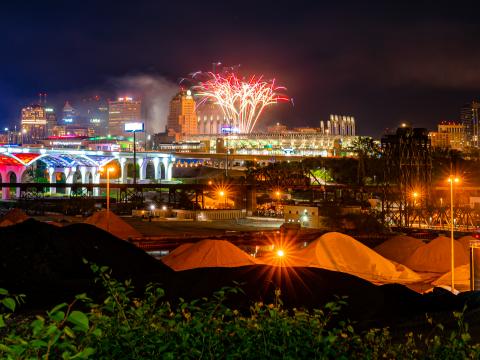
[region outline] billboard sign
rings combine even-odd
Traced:
[[[124,126],[125,133],[126,132],[143,132],[144,130],[144,123],[142,122],[133,122],[131,123],[126,123]]]

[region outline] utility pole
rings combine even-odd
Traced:
[[[133,164],[134,162],[133,171],[133,185],[136,186],[136,163],[137,165],[136,158],[136,131],[133,131]]]

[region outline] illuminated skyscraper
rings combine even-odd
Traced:
[[[103,136],[107,135],[108,119],[109,118],[108,103],[99,96],[93,96],[95,97],[86,98],[82,100],[81,108],[82,118],[84,122],[82,125],[86,126],[94,131],[95,135]]]
[[[479,115],[480,102],[475,100],[463,106],[461,109],[460,119],[461,123],[465,128],[466,141],[468,146],[479,147],[480,143]]]
[[[142,122],[141,104],[141,100],[135,100],[130,97],[122,97],[115,101],[109,101],[108,131],[109,134],[113,136],[127,136],[130,134],[124,132],[124,124],[131,122]]]
[[[46,105],[45,109],[47,124],[47,132],[48,136],[51,136],[53,134],[53,130],[56,125],[57,127],[57,121],[55,112],[53,107],[47,106]]]
[[[46,137],[47,131],[47,117],[46,112],[44,107],[40,105],[33,105],[22,108],[21,117],[21,124],[22,142],[27,143],[37,139],[42,139]]]
[[[75,115],[75,111],[68,101],[67,100],[63,108],[62,123],[62,125],[67,124],[72,124],[74,123]]]
[[[170,102],[169,113],[167,121],[167,128],[169,132],[174,132],[177,138],[190,135],[194,135],[198,133],[197,128],[197,117],[195,109],[195,101],[190,90],[181,90]]]

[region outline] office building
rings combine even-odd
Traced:
[[[167,123],[167,128],[169,133],[174,133],[177,141],[185,136],[194,135],[198,133],[198,128],[195,101],[190,90],[182,90],[170,101],[169,112]]]
[[[47,124],[47,133],[49,136],[53,134],[53,130],[56,125],[57,127],[57,120],[55,112],[53,107],[46,106],[45,109],[46,118]]]
[[[461,107],[460,119],[460,123],[465,127],[466,146],[479,147],[480,143],[479,122],[479,114],[480,102],[475,100]]]
[[[456,150],[463,150],[467,145],[467,138],[465,125],[454,122],[441,122],[438,126],[438,132],[429,132],[429,137],[431,141],[431,146],[435,148],[450,148]]]
[[[47,119],[46,112],[44,107],[40,105],[33,105],[22,108],[21,115],[21,124],[22,142],[27,143],[38,139],[42,139],[46,137],[47,131]]]
[[[76,114],[74,109],[70,104],[67,100],[63,108],[62,115],[62,125],[65,124],[73,124],[75,121],[75,116]]]
[[[93,96],[95,97],[86,98],[82,100],[81,107],[81,117],[83,120],[82,125],[87,127],[93,129],[96,136],[103,136],[107,135],[108,129],[109,110],[107,101],[106,101],[99,96]]]
[[[129,136],[132,135],[124,131],[125,124],[132,122],[142,122],[141,100],[135,100],[131,97],[121,97],[114,101],[109,101],[108,106],[108,134],[114,136]]]

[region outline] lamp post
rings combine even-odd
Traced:
[[[136,132],[144,132],[145,127],[143,122],[131,122],[133,123],[128,123],[124,124],[124,131],[127,132],[132,132],[133,134],[133,160],[134,164],[133,171],[133,184],[135,188],[136,186],[137,179],[136,164],[137,166],[136,159]]]
[[[107,195],[106,193],[107,199],[107,231],[109,231],[109,227],[110,209],[110,172],[114,172],[114,168],[112,167],[107,167],[106,169],[102,167],[101,169],[100,167],[100,172],[106,172],[107,180]]]
[[[414,211],[415,213],[416,205],[416,200],[418,197],[418,192],[413,192],[412,195],[413,199],[413,203]],[[418,213],[418,223],[420,229],[420,216]]]
[[[454,175],[450,175],[447,181],[450,183],[450,204],[451,226],[451,285],[452,293],[454,290],[454,221],[453,200],[453,184],[456,183],[458,184],[461,180],[457,177],[452,176]]]
[[[225,191],[221,190],[219,192],[219,196],[224,199],[224,210],[226,207],[226,195]]]
[[[276,210],[277,214],[279,212],[280,208],[279,209],[281,194],[280,190],[276,190],[275,194],[277,199]]]

